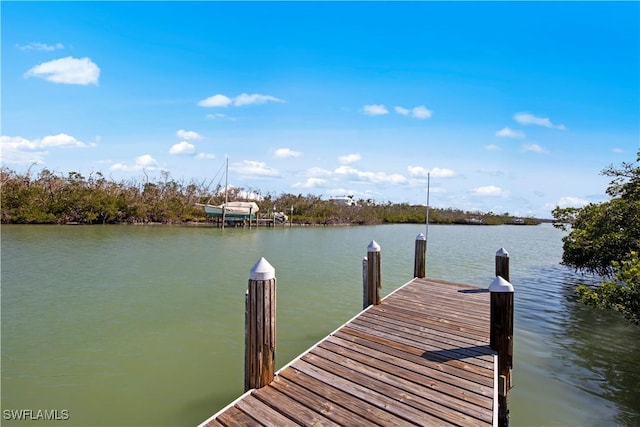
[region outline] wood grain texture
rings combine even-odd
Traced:
[[[249,394],[212,418],[211,426],[252,425],[330,425],[353,426],[370,425],[493,426],[495,360],[496,352],[489,347],[490,294],[483,289],[444,281],[416,278],[361,314],[313,347],[310,351],[279,372],[270,384]]]

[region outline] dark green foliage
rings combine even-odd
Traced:
[[[612,262],[624,260],[631,251],[640,251],[640,166],[625,162],[618,170],[612,166],[604,170],[603,174],[614,178],[606,191],[612,198],[608,201],[598,204],[590,204],[582,208],[556,208],[553,212],[556,227],[568,230],[571,223],[570,233],[563,238],[563,263],[577,269],[606,276],[613,275]],[[638,151],[638,161],[640,164],[640,151]]]
[[[613,262],[612,266],[614,271],[613,280],[604,282],[594,289],[591,289],[583,285],[578,287],[577,291],[582,301],[590,305],[614,310],[619,312],[626,318],[637,325],[640,325],[640,259],[637,252],[631,252],[626,260],[621,262]]]
[[[613,272],[612,262],[625,259],[631,250],[640,250],[640,201],[617,198],[598,204],[590,204],[578,210],[572,210],[573,219],[570,233],[563,238],[563,263],[574,268],[609,277]],[[557,209],[552,213],[558,218],[563,218],[567,213]]]
[[[590,305],[616,310],[636,324],[640,324],[640,263],[638,256],[640,249],[640,149],[636,163],[624,163],[618,168],[611,166],[603,171],[603,175],[614,177],[606,191],[612,198],[608,201],[598,204],[590,204],[582,208],[556,208],[553,212],[557,227],[571,231],[563,239],[563,263],[577,269],[610,277],[614,280],[603,282],[593,290],[581,285],[577,291],[582,301]]]

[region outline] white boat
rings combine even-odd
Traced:
[[[228,157],[227,159],[225,177],[225,202],[219,205],[204,204],[198,203],[195,205],[204,207],[205,212],[207,216],[226,219],[236,219],[255,218],[259,208],[255,202],[249,201],[228,201]]]
[[[254,218],[259,209],[258,205],[254,202],[232,201],[231,202],[227,202],[220,205],[216,205],[202,204],[207,215],[207,216],[214,217],[237,218]]]

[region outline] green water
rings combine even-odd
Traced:
[[[280,367],[357,313],[361,307],[361,261],[372,238],[382,246],[382,276],[385,295],[409,280],[412,274],[414,238],[425,227],[416,225],[390,225],[365,227],[249,229],[151,226],[1,226],[2,425],[129,426],[194,426],[241,394],[243,383],[244,296],[250,267],[263,255],[276,268],[278,308],[277,363]],[[511,394],[512,425],[640,426],[640,328],[630,326],[614,315],[592,311],[575,302],[572,290],[576,283],[593,281],[559,265],[562,233],[547,224],[535,227],[499,226],[494,227],[432,226],[429,230],[428,276],[487,287],[492,278],[495,251],[503,245],[511,254],[511,279],[516,289],[515,322],[514,388]],[[5,410],[68,410],[69,421],[7,421]]]

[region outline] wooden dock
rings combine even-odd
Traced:
[[[259,388],[251,388],[236,400],[202,423],[200,427],[263,425],[268,426],[301,426],[322,425],[359,426],[367,425],[430,426],[498,426],[499,388],[506,384],[503,377],[499,383],[498,356],[490,345],[490,292],[486,289],[432,279],[415,278],[376,304],[370,306],[276,373],[272,380]]]

